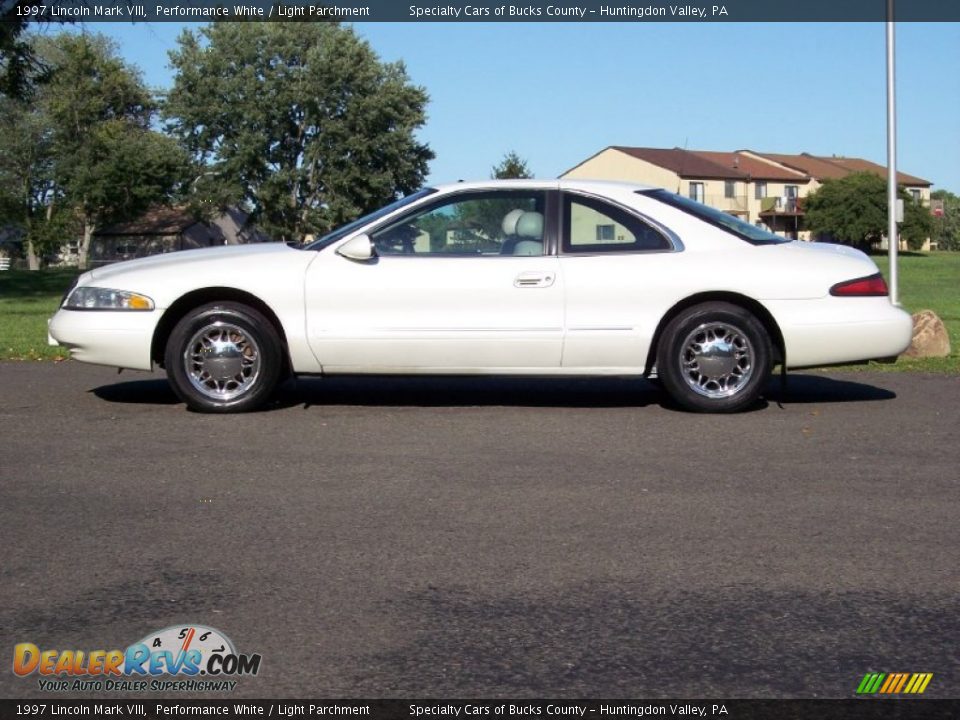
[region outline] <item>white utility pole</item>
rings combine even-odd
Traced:
[[[888,174],[887,192],[888,206],[888,227],[887,231],[889,262],[890,298],[893,305],[899,305],[898,292],[898,264],[899,236],[896,216],[897,194],[896,167],[896,123],[895,100],[895,51],[894,22],[894,0],[887,0],[886,47],[887,111],[887,140]]]

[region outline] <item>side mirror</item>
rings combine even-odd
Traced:
[[[376,251],[370,238],[367,234],[360,234],[342,245],[338,249],[336,253],[348,259],[362,262],[371,260],[377,256]]]

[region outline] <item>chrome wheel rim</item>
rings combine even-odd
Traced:
[[[681,373],[688,386],[699,395],[712,399],[719,399],[733,396],[749,382],[754,370],[754,348],[745,334],[735,326],[719,322],[703,323],[689,333],[682,343],[679,361]]]
[[[219,321],[203,327],[195,333],[187,344],[183,357],[186,373],[192,386],[207,398],[218,401],[228,401],[243,395],[254,386],[260,373],[261,357],[258,343],[247,332],[235,324]]]

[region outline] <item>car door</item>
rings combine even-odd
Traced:
[[[307,332],[311,348],[326,372],[536,372],[560,366],[563,331],[563,281],[549,238],[547,203],[556,200],[547,190],[458,191],[367,231],[377,254],[368,261],[354,261],[336,253],[336,246],[325,249],[309,268],[306,277]]]
[[[566,329],[562,365],[568,371],[642,372],[656,327],[664,312],[676,300],[680,278],[677,245],[669,232],[624,206],[586,194],[564,192],[561,202],[562,225],[560,249],[560,262],[566,290]]]

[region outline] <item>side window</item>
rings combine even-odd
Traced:
[[[599,200],[566,194],[564,198],[564,228],[563,249],[564,253],[585,253],[630,252],[672,249],[672,245],[662,234],[639,218],[622,209]]]
[[[447,256],[542,255],[544,251],[543,241],[545,193],[534,191],[496,191],[459,194],[372,233],[371,238],[379,255]]]

